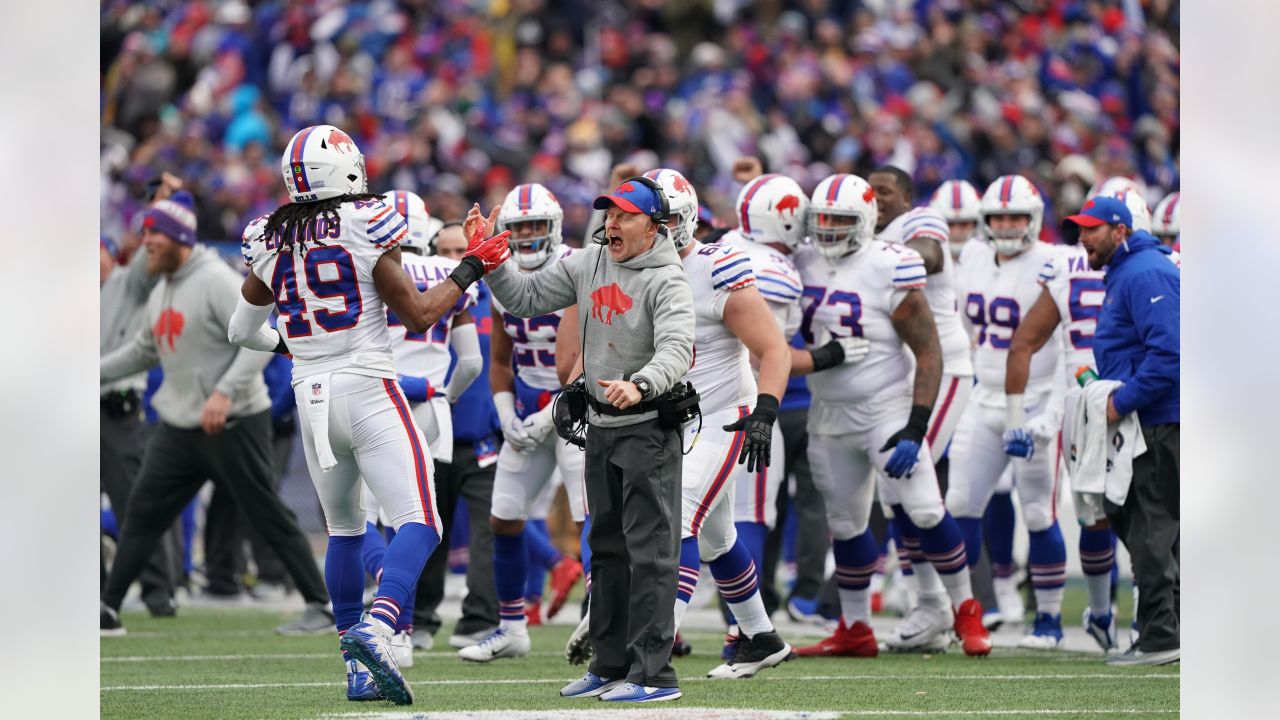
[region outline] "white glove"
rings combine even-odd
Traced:
[[[1037,441],[1045,441],[1054,439],[1061,428],[1061,419],[1050,412],[1042,412],[1026,421],[1025,428]]]
[[[553,407],[555,403],[551,403],[541,410],[527,417],[523,422],[523,430],[535,444],[540,444],[554,429]]]
[[[854,364],[864,359],[870,353],[870,341],[864,337],[835,337],[824,327],[819,327],[815,333],[816,347],[821,347],[834,340],[840,345],[844,356],[842,364]]]
[[[524,427],[524,422],[517,415],[515,411],[514,395],[510,392],[499,392],[494,394],[494,404],[499,416],[501,429],[506,442],[520,451],[530,450],[537,446],[538,442],[529,436]]]

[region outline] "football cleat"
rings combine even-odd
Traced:
[[[1098,644],[1105,653],[1111,653],[1118,650],[1116,639],[1116,623],[1113,611],[1096,618],[1092,616],[1091,608],[1086,607],[1083,614],[1082,623],[1086,631]]]
[[[893,581],[883,595],[883,610],[901,617],[906,617],[918,603],[918,594],[910,586],[903,576],[896,573]]]
[[[579,665],[590,659],[593,654],[593,649],[590,643],[589,634],[589,624],[590,616],[589,612],[583,615],[579,623],[571,634],[565,649],[566,660],[572,665]]]
[[[881,613],[884,607],[884,600],[883,593],[878,590],[871,592],[870,605],[871,603],[871,611],[873,614],[877,614]]]
[[[352,701],[374,701],[384,699],[367,668],[361,663],[353,659],[346,660],[347,672],[347,700]]]
[[[366,666],[379,690],[386,699],[397,705],[409,705],[413,703],[413,694],[397,665],[390,646],[392,631],[384,623],[371,619],[366,612],[361,622],[351,627],[342,637],[340,645],[351,657]]]
[[[990,653],[992,646],[989,633],[982,622],[983,614],[983,609],[980,603],[974,598],[969,598],[961,603],[960,607],[956,610],[953,628],[960,640],[964,653],[968,656],[985,656]]]
[[[411,635],[411,644],[415,650],[430,651],[434,646],[434,636],[426,632],[419,632]]]
[[[861,621],[857,622],[851,627],[846,627],[842,619],[833,635],[813,645],[796,649],[795,655],[805,657],[829,656],[846,657],[877,657],[879,649],[873,631],[869,625]]]
[[[296,620],[280,625],[275,629],[278,634],[289,636],[297,636],[327,634],[333,631],[335,623],[334,616],[326,603],[312,602],[306,605],[303,615]]]
[[[1180,661],[1180,647],[1164,651],[1144,652],[1135,646],[1130,648],[1124,653],[1111,656],[1106,660],[1106,664],[1112,666],[1151,666],[1168,664]]]
[[[1018,647],[1022,648],[1044,650],[1054,650],[1059,648],[1063,641],[1063,634],[1061,624],[1061,615],[1051,615],[1047,613],[1037,612],[1032,625],[1027,631],[1019,642]]]
[[[550,598],[547,605],[546,616],[548,620],[554,617],[562,608],[576,582],[583,574],[583,567],[577,559],[566,555],[550,571]]]
[[[564,697],[579,698],[598,697],[624,684],[624,679],[608,680],[588,671],[583,677],[567,685],[560,690],[560,695]]]
[[[796,622],[812,624],[827,630],[839,618],[826,616],[820,612],[819,604],[816,599],[810,599],[797,596],[793,596],[787,601],[786,611],[791,620]]]
[[[543,624],[540,602],[532,602],[527,597],[525,603],[526,623],[527,627],[533,627],[542,626]]]
[[[474,645],[480,642],[489,636],[497,628],[491,628],[470,633],[461,633],[455,632],[449,639],[449,645],[454,648],[460,649]]]
[[[678,699],[683,696],[679,688],[663,688],[644,686],[627,682],[599,696],[602,701],[619,702],[658,702]]]
[[[117,611],[111,608],[104,603],[100,601],[100,635],[109,637],[114,636],[124,636],[126,632]]]
[[[527,656],[531,649],[531,642],[527,633],[513,633],[508,628],[500,626],[481,642],[458,651],[458,657],[464,660],[475,662],[487,662],[500,658],[511,658]]]
[[[923,598],[920,603],[885,637],[885,644],[889,649],[897,651],[907,651],[928,650],[932,651],[945,650],[949,643],[947,633],[953,625],[952,613],[946,599],[940,604]]]
[[[674,640],[671,654],[675,657],[684,657],[692,654],[692,646],[685,640],[677,630]]]
[[[412,636],[410,632],[398,631],[392,637],[390,641],[391,652],[396,661],[398,667],[403,668],[413,667],[413,651]]]
[[[707,677],[722,679],[739,678],[750,678],[761,670],[775,666],[789,659],[792,654],[792,648],[774,631],[769,631],[744,639],[739,639],[736,644],[734,656],[727,662],[709,671]]]

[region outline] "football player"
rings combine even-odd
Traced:
[[[1061,346],[1050,342],[1032,358],[1029,386],[1023,396],[1005,397],[1006,360],[1013,333],[1040,294],[1040,271],[1056,252],[1053,247],[1038,240],[1045,205],[1039,192],[1027,178],[1010,174],[993,181],[982,197],[979,225],[987,244],[971,246],[959,271],[958,294],[974,336],[977,385],[954,436],[950,452],[950,473],[947,505],[963,528],[970,565],[979,559],[982,540],[982,516],[1010,459],[1003,449],[1004,427],[1026,428],[1034,441],[1035,456],[1014,462],[1014,475],[1024,519],[1030,532],[1030,569],[1037,607],[1036,621],[1019,643],[1023,647],[1050,649],[1059,647],[1062,637],[1060,613],[1065,576],[1066,548],[1056,520],[1058,430],[1061,424],[1063,396]],[[995,577],[997,599],[1018,593],[1012,577]]]
[[[943,361],[934,320],[922,288],[926,285],[925,263],[916,250],[872,239],[878,211],[875,192],[865,180],[849,174],[835,174],[821,181],[812,194],[807,229],[812,242],[795,255],[804,285],[804,306],[800,331],[808,347],[821,348],[827,337],[859,337],[868,340],[870,352],[856,363],[824,370],[797,353],[793,372],[807,375],[813,399],[809,419],[809,458],[816,482],[824,495],[835,558],[842,619],[834,636],[796,652],[801,655],[875,656],[879,651],[870,623],[869,583],[878,559],[878,548],[868,528],[877,476],[893,484],[894,512],[919,528],[924,555],[932,563],[956,610],[954,627],[967,655],[987,655],[991,647],[989,635],[981,623],[982,607],[972,596],[963,537],[942,501],[927,441],[929,422],[941,382]]]
[[[1161,200],[1153,213],[1152,233],[1164,244],[1180,252],[1180,192],[1173,192]]]
[[[979,214],[980,198],[975,188],[966,180],[948,180],[941,184],[930,199],[929,206],[941,213],[946,220],[949,230],[949,241],[948,246],[953,259],[958,262],[965,245],[975,239]]]
[[[471,286],[457,304],[425,333],[410,332],[389,308],[387,315],[394,361],[400,386],[427,441],[428,449],[435,462],[451,463],[453,448],[451,407],[481,372],[483,364],[476,325],[469,309],[477,300],[477,286]],[[393,190],[382,196],[407,221],[407,232],[401,243],[403,268],[420,291],[425,292],[435,285],[446,281],[458,264],[455,260],[424,254],[439,222],[431,218],[422,199],[411,191]],[[376,499],[366,486],[364,492],[367,521],[362,555],[366,572],[376,579],[381,575],[387,542],[377,530],[377,522],[381,521],[388,535],[395,536]],[[412,648],[413,614],[416,592],[411,590],[407,603],[401,608],[391,646],[400,668],[411,667],[413,663]],[[457,363],[446,387],[446,382],[452,362],[450,348],[457,354]]]
[[[407,220],[380,196],[367,193],[364,157],[346,132],[327,124],[304,128],[290,140],[280,164],[291,202],[250,224],[243,236],[242,253],[251,270],[228,328],[229,339],[250,349],[292,353],[296,402],[303,411],[303,443],[306,460],[324,512],[329,539],[325,571],[346,668],[349,700],[387,699],[397,704],[412,704],[413,696],[389,649],[395,625],[426,560],[441,538],[433,494],[430,451],[397,380],[385,309],[390,308],[410,332],[426,332],[454,308],[468,287],[510,256],[506,232],[486,240],[477,232],[466,255],[445,281],[420,293],[404,270],[398,245],[408,235]],[[363,572],[360,555],[367,521],[361,501],[362,476],[398,533],[386,552],[382,576],[370,611],[362,616]],[[279,332],[265,324],[273,305],[280,311]]]
[[[490,382],[505,441],[499,453],[493,491],[490,522],[494,532],[494,573],[499,605],[500,626],[481,642],[458,651],[460,659],[485,663],[497,658],[526,656],[530,651],[525,598],[528,572],[528,546],[525,524],[537,499],[559,468],[568,495],[571,514],[581,531],[586,509],[583,475],[584,454],[552,433],[552,402],[578,358],[578,322],[576,306],[528,319],[507,312],[494,297],[490,366]],[[537,272],[566,258],[573,251],[562,243],[563,210],[554,195],[539,183],[515,186],[498,208],[498,229],[510,231],[512,256],[522,272]],[[542,555],[555,563],[551,568],[553,593],[548,610],[548,618],[557,613],[574,583],[582,574],[582,565],[571,556]]]

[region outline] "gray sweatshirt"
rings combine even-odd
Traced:
[[[145,248],[139,247],[128,265],[115,267],[100,288],[100,356],[105,356],[133,339],[142,325],[142,308],[160,277],[146,271],[147,255]],[[141,392],[145,389],[146,377],[144,373],[137,373],[100,386],[100,393],[104,395],[111,390],[124,390],[131,389]]]
[[[198,429],[204,404],[215,389],[232,398],[231,418],[267,411],[270,404],[262,374],[272,355],[237,347],[228,341],[226,328],[237,303],[242,281],[239,274],[206,247],[197,245],[186,263],[172,275],[163,277],[150,294],[142,313],[142,325],[133,339],[100,360],[100,377],[104,383],[145,370],[159,363],[164,370],[164,379],[152,402],[162,421],[179,428]]]
[[[679,257],[670,241],[660,236],[651,250],[619,264],[611,260],[606,247],[595,243],[536,273],[520,273],[507,262],[485,278],[496,299],[510,312],[520,317],[533,317],[578,304],[581,327],[584,365],[588,389],[597,401],[607,402],[597,380],[629,379],[636,374],[650,380],[653,398],[671,389],[685,376],[693,361],[694,319],[692,292]],[[592,410],[588,420],[598,427],[622,427],[655,418],[656,412],[622,416],[601,415]]]

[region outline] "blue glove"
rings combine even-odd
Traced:
[[[918,457],[928,426],[931,408],[917,404],[912,408],[907,426],[889,438],[879,452],[894,451],[885,465],[885,472],[892,478],[909,477],[918,461]]]
[[[407,399],[413,402],[426,402],[434,396],[435,392],[427,378],[414,376],[400,375],[398,377],[399,383]]]
[[[1035,444],[1032,434],[1024,428],[1007,429],[1003,436],[1003,446],[1006,453],[1011,456],[1027,459],[1031,459],[1034,454]]]

